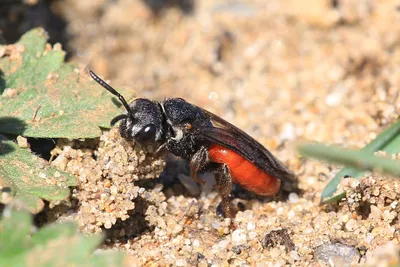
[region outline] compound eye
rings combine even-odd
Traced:
[[[147,144],[155,141],[156,129],[156,128],[154,124],[149,124],[141,128],[135,136],[134,138],[135,140],[136,141],[141,144]]]

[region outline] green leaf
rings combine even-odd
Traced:
[[[109,123],[112,118],[122,112],[121,105],[118,100],[92,80],[87,73],[81,70],[76,65],[64,63],[65,52],[56,45],[52,48],[47,43],[47,36],[43,29],[34,29],[24,35],[17,44],[13,45],[11,55],[0,58],[0,117],[0,132],[4,133],[15,134],[32,137],[61,138],[93,138],[101,135],[100,127],[109,128]],[[120,93],[124,95],[127,99],[132,98],[134,92],[127,90],[119,89]],[[18,123],[14,123],[16,119]]]
[[[84,266],[91,267],[105,266],[110,267],[117,266],[121,266],[125,265],[124,262],[125,256],[123,252],[118,252],[102,251],[102,252],[95,255],[95,257],[92,257],[88,263]],[[135,266],[133,265],[127,265],[130,266]]]
[[[14,196],[14,200],[32,212],[37,213],[42,209],[44,204],[41,198],[48,200],[64,200],[69,196],[70,192],[67,186],[73,186],[77,184],[76,178],[70,174],[58,170],[49,166],[48,162],[34,155],[26,149],[20,148],[13,142],[4,140],[0,140],[0,181],[4,186],[9,189]]]
[[[63,237],[69,237],[73,236],[77,233],[78,229],[77,225],[75,223],[71,222],[66,222],[62,224],[52,224],[45,227],[39,230],[31,239],[32,245],[34,246],[39,245],[43,245],[51,241],[52,240],[57,239]]]
[[[390,126],[379,134],[376,138],[364,147],[361,151],[366,152],[372,154],[378,150],[385,151],[389,154],[400,153],[400,120]],[[324,189],[321,196],[321,204],[324,204],[332,202],[336,202],[345,197],[345,193],[343,192],[336,194],[337,188],[341,180],[344,176],[348,176],[353,177],[359,179],[366,173],[362,170],[360,170],[349,167],[345,167],[334,176],[330,181]]]
[[[78,228],[74,223],[70,222],[49,225],[41,229],[36,233],[32,234],[31,216],[26,212],[16,211],[7,207],[0,222],[0,261],[2,266],[36,266],[40,267],[63,266],[105,266],[122,266],[125,258],[125,254],[120,252],[108,252],[92,253],[102,242],[102,237],[97,235],[88,236],[84,236],[78,233]]]
[[[8,208],[4,210],[2,218],[0,225],[0,259],[3,258],[11,257],[19,253],[22,253],[29,245],[27,238],[27,236],[30,232],[31,228],[31,216],[27,212],[17,211],[13,211]]]
[[[30,251],[26,253],[25,260],[34,266],[84,266],[90,259],[90,257],[93,252],[102,242],[102,237],[97,235],[89,236],[83,236],[75,234],[76,235],[69,237],[60,237],[56,239],[49,240],[46,244],[33,247]],[[46,257],[37,257],[37,255],[46,255]]]
[[[21,60],[11,60],[4,57],[3,61],[11,61],[10,64],[6,64],[11,68],[18,68],[15,72],[11,69],[7,76],[6,72],[6,86],[10,88],[24,88],[34,86],[42,83],[46,80],[49,73],[55,71],[61,67],[63,63],[65,55],[65,51],[52,49],[54,50],[45,51],[46,42],[48,37],[46,33],[43,29],[31,30],[20,38],[18,45],[25,51],[23,51]]]

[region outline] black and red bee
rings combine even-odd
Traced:
[[[128,104],[122,95],[91,71],[90,72],[91,77],[108,91],[117,96],[125,107],[127,112],[116,117],[111,121],[111,126],[120,120],[119,129],[120,133],[123,138],[145,145],[153,144],[158,146],[160,150],[164,149],[190,162],[190,173],[192,178],[199,182],[204,182],[197,178],[197,171],[209,171],[215,173],[218,187],[222,198],[221,206],[224,217],[232,217],[233,213],[230,204],[230,196],[233,181],[244,188],[259,195],[268,196],[276,195],[281,187],[281,183],[290,185],[294,183],[294,175],[285,168],[270,152],[254,139],[238,128],[223,119],[204,109],[189,103],[181,98],[169,98],[162,102],[158,102],[142,98],[135,99],[132,103]]]

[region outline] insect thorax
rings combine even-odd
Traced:
[[[167,141],[166,148],[168,151],[176,156],[180,157],[187,160],[191,158],[195,152],[199,149],[198,145],[195,141],[193,136],[190,134],[185,134],[180,140],[176,140],[172,138],[168,138]]]

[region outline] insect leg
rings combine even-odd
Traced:
[[[229,170],[228,166],[224,164],[220,164],[220,166],[216,173],[216,179],[220,194],[222,199],[220,204],[222,209],[223,216],[226,217],[232,218],[234,217],[234,213],[232,209],[231,204],[230,196],[232,189],[232,179]]]
[[[234,218],[234,212],[231,206],[230,196],[232,189],[232,180],[229,169],[227,165],[213,162],[211,162],[206,166],[205,170],[207,171],[214,172],[217,184],[218,189],[222,199],[220,203],[217,208],[217,214],[221,215],[224,217]]]
[[[205,182],[197,177],[197,172],[203,169],[209,162],[208,151],[206,147],[201,147],[192,157],[189,164],[190,168],[190,175],[192,179],[199,183],[204,184]]]

